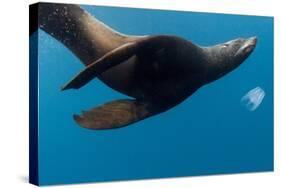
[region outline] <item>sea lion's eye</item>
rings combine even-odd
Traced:
[[[229,46],[229,44],[222,44],[223,49],[224,48]]]

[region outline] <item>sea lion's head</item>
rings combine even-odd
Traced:
[[[255,37],[250,37],[252,38],[245,39],[241,38],[233,40],[230,41],[219,45],[220,51],[222,57],[222,61],[228,60],[229,61],[234,63],[234,66],[236,66],[240,64],[251,54],[255,47],[257,42],[257,38]]]
[[[220,44],[210,47],[206,48],[206,51],[208,55],[208,57],[207,82],[210,82],[215,80],[221,77],[238,67],[253,51],[256,45],[257,41],[257,37],[252,37],[247,39],[241,38],[236,39]]]

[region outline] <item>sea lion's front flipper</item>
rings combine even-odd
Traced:
[[[150,103],[146,102],[140,102],[136,100],[130,99],[124,99],[122,100],[118,100],[110,102],[95,108],[88,111],[84,111],[81,115],[75,115],[73,116],[76,122],[81,126],[85,128],[98,130],[105,129],[111,129],[123,127],[135,122],[136,122],[153,115],[159,112],[157,109],[153,107]]]
[[[110,68],[119,64],[133,56],[136,52],[137,47],[137,43],[127,43],[109,52],[99,59],[89,65],[69,82],[64,86],[63,85],[62,90],[71,89],[78,89],[86,84],[91,80],[95,78],[98,75]]]
[[[153,36],[151,37],[142,38],[133,42],[129,42],[125,44],[120,46],[109,52],[97,60],[90,64],[81,72],[77,75],[68,83],[62,87],[62,90],[71,89],[78,89],[86,84],[93,79],[98,75],[115,66],[124,62],[128,59],[134,55],[145,53],[143,54],[152,54],[156,52],[161,49],[165,48],[165,46],[169,44],[169,36]]]

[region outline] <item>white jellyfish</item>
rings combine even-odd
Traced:
[[[265,96],[265,93],[263,89],[259,87],[257,87],[251,90],[242,97],[241,100],[242,105],[246,107],[249,111],[253,111],[257,109],[262,102]]]

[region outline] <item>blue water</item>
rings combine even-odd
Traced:
[[[72,114],[86,110],[106,102],[127,97],[115,91],[96,79],[81,89],[61,92],[60,87],[70,80],[76,73],[83,69],[81,62],[67,48],[44,32],[39,30],[39,166],[40,184],[60,184],[97,181],[135,179],[187,176],[246,172],[273,171],[273,18],[264,17],[198,13],[152,10],[83,6],[87,10],[96,17],[113,28],[125,34],[171,34],[183,37],[200,45],[211,45],[239,37],[258,36],[258,43],[256,49],[246,62],[234,71],[220,79],[199,89],[196,93],[179,105],[166,112],[139,122],[125,128],[103,131],[93,131],[82,128],[76,124],[72,118]],[[247,92],[256,87],[262,87],[266,95],[259,107],[254,111],[249,111],[241,104],[240,100]]]

